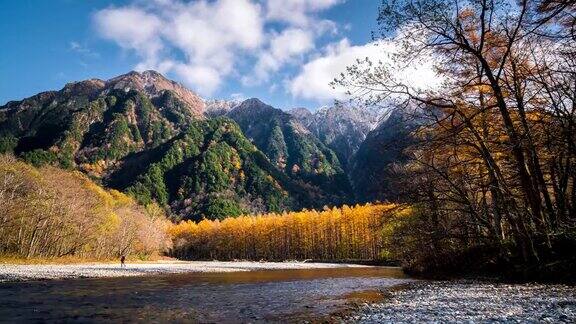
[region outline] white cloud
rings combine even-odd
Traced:
[[[165,13],[165,25],[164,36],[172,45],[184,52],[186,58],[185,67],[182,63],[177,67],[176,72],[186,83],[202,94],[212,94],[220,85],[223,78],[232,72],[237,59],[238,52],[257,49],[263,41],[263,22],[261,18],[260,6],[245,0],[221,0],[213,3],[202,1],[179,5],[178,9]]]
[[[314,40],[315,36],[313,32],[299,28],[289,28],[279,33],[274,33],[270,40],[268,48],[261,52],[254,69],[254,73],[243,78],[243,83],[246,85],[258,84],[263,81],[268,81],[270,72],[277,72],[281,67],[295,59],[300,57],[304,54],[309,52],[315,48]]]
[[[162,27],[162,22],[157,16],[148,13],[141,9],[133,7],[124,7],[122,8],[110,8],[99,11],[95,14],[94,19],[97,28],[103,37],[114,41],[120,46],[125,49],[134,50],[144,59],[154,61],[157,59],[158,52],[162,49],[163,45],[159,37],[160,31]]]
[[[177,0],[157,0],[151,3],[116,8],[112,7],[97,12],[94,17],[96,27],[101,36],[114,41],[122,48],[135,51],[141,57],[141,62],[135,68],[140,70],[153,69],[164,72],[175,72],[185,83],[201,93],[208,95],[218,88],[223,78],[232,72],[239,52],[258,49],[264,39],[262,12],[260,5],[249,0],[222,0],[212,1],[202,0],[188,3]],[[175,60],[175,56],[183,57]]]
[[[206,66],[202,66],[181,64],[177,64],[174,68],[176,74],[187,84],[193,85],[198,92],[205,94],[209,94],[214,92],[222,82],[219,70]]]
[[[359,59],[361,60],[367,58],[374,62],[382,62],[393,67],[397,72],[396,79],[414,87],[422,89],[432,87],[440,83],[434,70],[432,61],[420,62],[418,66],[412,65],[405,69],[395,62],[392,56],[398,49],[398,44],[393,40],[375,42],[360,46],[352,46],[346,37],[339,42],[330,44],[326,47],[324,55],[311,60],[303,66],[299,74],[287,83],[288,90],[294,97],[314,100],[325,102],[336,99],[341,100],[347,100],[346,89],[340,88],[333,89],[329,84],[342,73],[346,73],[346,68],[354,64]]]
[[[263,41],[263,22],[261,18],[260,6],[252,3],[247,0],[221,0],[211,3],[203,1],[195,2],[185,5],[181,5],[179,10],[166,14],[165,36],[177,47],[184,50],[191,60],[212,65],[219,66],[229,61],[233,49],[256,49]]]
[[[103,38],[114,41],[123,49],[135,52],[140,58],[136,70],[154,69],[164,73],[173,73],[187,85],[204,95],[209,95],[219,88],[229,75],[239,75],[235,70],[240,62],[252,61],[254,71],[241,79],[246,84],[256,84],[267,79],[270,73],[278,71],[287,65],[297,63],[314,49],[317,38],[327,33],[336,33],[337,27],[333,21],[317,19],[316,14],[346,0],[200,0],[196,1],[174,0],[133,0],[132,4],[120,7],[111,7],[99,11],[93,16],[97,31]]]

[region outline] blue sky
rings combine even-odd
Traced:
[[[371,44],[371,31],[375,30],[379,0],[205,0],[195,1],[173,0],[17,0],[0,0],[0,49],[0,104],[26,97],[42,91],[60,89],[68,82],[92,78],[107,79],[134,69],[155,69],[180,82],[207,98],[223,99],[257,97],[280,108],[300,106],[315,108],[342,96],[341,92],[331,90],[326,84],[357,56],[371,56],[375,51]]]

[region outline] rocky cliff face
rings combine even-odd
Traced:
[[[308,130],[336,153],[344,168],[348,170],[351,159],[357,151],[369,132],[376,128],[379,123],[386,117],[385,111],[381,109],[358,107],[354,107],[347,105],[338,105],[330,107],[323,107],[314,112],[311,112],[305,108],[298,108],[290,110],[289,113],[299,120]]]
[[[308,130],[337,154],[353,188],[354,198],[356,202],[369,202],[377,200],[398,200],[400,192],[393,181],[397,177],[395,167],[403,165],[409,158],[405,153],[406,148],[414,143],[411,133],[417,126],[417,122],[404,115],[399,110],[338,105],[331,107],[323,107],[314,112],[304,108],[292,109],[289,113],[299,120]]]
[[[138,92],[146,94],[151,99],[160,96],[166,92],[170,92],[180,101],[186,104],[192,115],[201,116],[204,112],[206,104],[203,99],[193,92],[180,84],[166,78],[158,72],[149,70],[140,73],[133,71],[106,81],[106,88],[109,90],[122,90],[127,91],[134,90]]]
[[[205,109],[204,113],[207,118],[223,116],[230,112],[234,108],[241,104],[243,101],[229,100],[222,100],[215,99],[211,100],[205,100]]]

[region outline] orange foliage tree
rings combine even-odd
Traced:
[[[69,256],[78,258],[101,259],[115,258],[121,255],[135,255],[143,257],[162,252],[170,242],[164,231],[170,224],[160,207],[151,205],[146,208],[138,205],[129,196],[114,190],[106,190],[94,183],[83,174],[50,167],[36,168],[17,160],[13,156],[0,155],[0,256],[6,256],[26,258],[48,258]]]
[[[573,25],[576,6],[575,1],[398,0],[382,2],[379,19],[382,40],[397,45],[391,60],[380,61],[360,60],[333,83],[348,89],[351,95],[370,104],[389,104],[415,125],[412,135],[413,143],[405,153],[410,162],[396,167],[394,180],[405,201],[418,208],[419,219],[407,224],[398,242],[406,248],[400,252],[407,264],[417,264],[422,270],[461,271],[466,260],[472,272],[498,264],[503,269],[516,264],[529,269],[554,270],[558,262],[574,268],[573,250],[576,245],[576,103],[576,41]],[[441,82],[437,87],[421,88],[401,76],[422,62],[431,64]]]
[[[200,222],[184,221],[172,227],[169,231],[173,239],[173,255],[182,259],[217,259],[224,260],[243,259],[276,261],[292,259],[341,260],[375,260],[382,259],[383,231],[387,218],[399,210],[400,206],[389,204],[369,204],[350,207],[345,205],[340,208],[326,208],[322,211],[310,210],[280,214],[270,214],[227,218],[222,221],[216,220],[204,220]]]

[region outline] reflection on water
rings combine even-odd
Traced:
[[[162,322],[166,321],[185,322],[236,322],[287,321],[297,322],[310,319],[317,319],[342,309],[348,302],[362,300],[373,301],[380,289],[408,281],[398,268],[372,267],[368,268],[349,268],[302,270],[278,270],[224,273],[197,273],[128,278],[90,279],[0,284],[0,320],[8,322],[21,321],[45,321],[114,322],[123,321]]]

